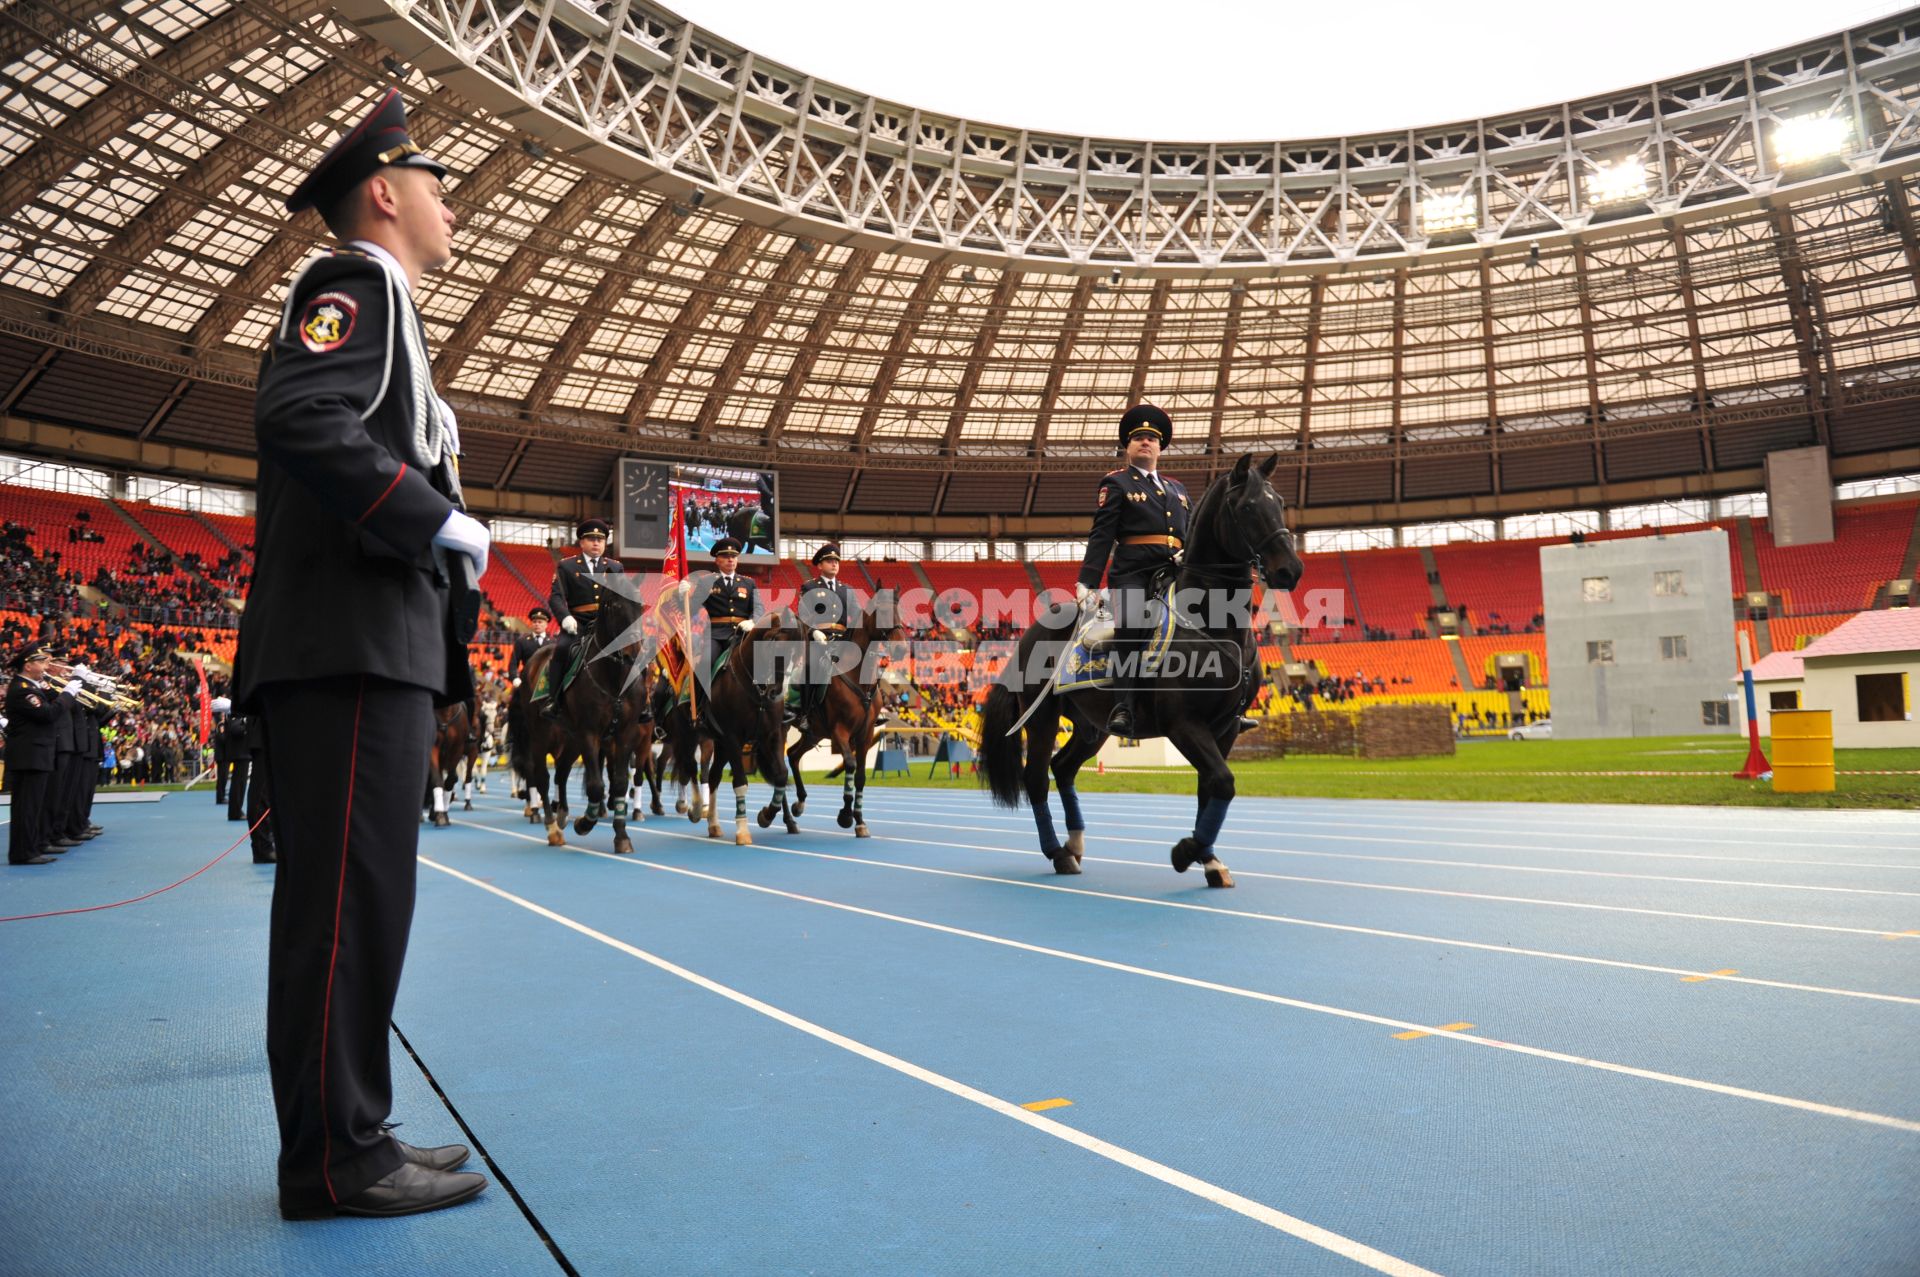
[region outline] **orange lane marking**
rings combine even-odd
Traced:
[[[1391,1036],[1397,1040],[1408,1041],[1430,1036],[1432,1031],[1415,1030],[1395,1034]],[[1456,1032],[1476,1027],[1471,1022],[1457,1022],[1449,1024],[1438,1026],[1439,1031]]]
[[[1054,1098],[1021,1104],[1020,1108],[1033,1112],[1040,1112],[1057,1108],[1071,1106],[1073,1101],[1063,1098]]]
[[[1682,982],[1702,982],[1717,977],[1733,975],[1738,973],[1737,969],[1722,969],[1709,974],[1700,974],[1682,977]]]

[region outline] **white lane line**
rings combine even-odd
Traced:
[[[1631,809],[1624,805],[1606,808],[1608,822],[1624,832],[1609,832],[1593,828],[1593,819],[1563,819],[1502,810],[1475,817],[1422,811],[1418,821],[1360,806],[1352,810],[1328,808],[1292,808],[1292,800],[1273,800],[1249,796],[1241,798],[1252,818],[1270,821],[1345,824],[1368,828],[1399,829],[1416,833],[1435,828],[1479,833],[1504,832],[1519,834],[1565,829],[1600,838],[1750,845],[1763,840],[1770,846],[1856,851],[1882,849],[1889,825],[1910,836],[1918,826],[1912,820],[1886,820],[1858,831],[1862,841],[1832,842],[1782,838],[1780,828],[1730,826],[1715,820],[1702,827],[1717,833],[1747,833],[1745,837],[1722,838],[1672,834],[1673,829],[1686,827],[1683,821],[1672,820],[1641,826],[1623,814]],[[1082,792],[1082,804],[1089,812],[1102,807],[1119,817],[1136,801],[1152,813],[1179,817],[1191,803],[1155,801],[1166,796]],[[887,786],[883,793],[900,792],[924,799],[965,801],[961,792]],[[1920,854],[1920,843],[1894,843],[1892,849]],[[1493,829],[1493,825],[1512,824],[1512,829]],[[1452,806],[1470,809],[1474,804],[1462,802]],[[1386,823],[1371,823],[1372,818],[1389,818]],[[1535,804],[1545,810],[1560,804]],[[1276,808],[1267,804],[1275,802],[1289,804]],[[1369,800],[1347,800],[1364,805]]]
[[[1587,855],[1670,860],[1692,860],[1722,863],[1805,866],[1839,868],[1912,870],[1920,867],[1914,865],[1689,854],[1559,845],[1517,845],[1513,842],[1471,842],[1438,837],[1401,838],[1348,834],[1322,834],[1298,831],[1291,822],[1280,822],[1273,831],[1306,840],[1346,841],[1373,844],[1401,844],[1428,847],[1452,847],[1518,851],[1545,851]],[[938,815],[1015,821],[1031,825],[1031,817],[968,805],[955,807],[922,805],[914,807],[913,811]],[[1191,830],[1191,819],[1184,822],[1171,815],[1164,819],[1143,819],[1136,813],[1116,818],[1132,826],[1150,825],[1185,833]],[[1238,814],[1230,816],[1236,831],[1253,832]],[[1549,870],[1557,872],[1587,872],[1575,870]],[[1335,823],[1307,821],[1300,824]],[[1816,889],[1849,890],[1844,888],[1812,888]],[[1466,862],[1442,861],[1449,864]]]
[[[1506,872],[1603,878],[1639,882],[1657,882],[1841,894],[1920,898],[1920,891],[1910,891],[1643,874],[1560,867],[1538,866],[1411,857],[1380,856],[1219,842],[1215,849],[1222,852],[1244,852],[1294,857]],[[1089,828],[1085,836],[1090,840],[1166,847],[1166,840],[1099,833]],[[997,827],[942,823],[942,829],[1000,833],[1008,832]]]
[[[641,961],[661,971],[814,1038],[1101,1157],[1307,1243],[1393,1277],[1437,1277],[1428,1270],[1171,1167],[829,1029],[760,1000],[465,873],[421,855],[421,863]],[[523,838],[532,837],[512,831],[491,831]],[[483,829],[490,828],[460,819],[457,823]]]
[[[1702,1080],[1419,1024],[1388,1017],[1180,975],[943,924],[730,879],[685,868],[568,844],[569,851],[743,890],[1099,968],[1314,1013],[1401,1030],[1414,1030],[1476,1046],[1752,1101],[1920,1134],[1920,1122],[1881,1114]],[[543,838],[463,820],[454,822],[500,836],[545,843]],[[687,834],[664,835],[706,842],[704,837]]]
[[[1731,924],[1757,926],[1884,938],[1896,927],[1865,928],[1595,903],[1346,880],[1241,869],[1233,870],[1236,879],[1256,879],[1352,889],[1433,896],[1458,899]],[[921,845],[1029,858],[1039,855],[1035,850],[918,838],[908,840]],[[1140,861],[1117,857],[1083,857],[1083,863],[1120,865],[1166,869],[1166,861]],[[636,821],[632,827],[651,833],[662,832],[649,827],[657,821],[679,819],[673,815],[649,818],[645,826]],[[518,812],[519,807],[499,807],[494,810]]]
[[[1512,843],[1462,843],[1429,837],[1435,829],[1449,834],[1456,830],[1445,824],[1370,824],[1361,811],[1351,816],[1320,818],[1282,814],[1253,808],[1243,813],[1236,809],[1233,820],[1276,830],[1296,831],[1301,826],[1330,826],[1344,830],[1403,830],[1428,836],[1410,841],[1440,841],[1449,847],[1511,847]],[[1615,833],[1586,826],[1574,826],[1586,837],[1608,837],[1646,843],[1687,843],[1691,845],[1729,845],[1733,847],[1753,847],[1755,840],[1750,837],[1698,837],[1636,831]],[[908,801],[966,815],[986,807],[985,799],[973,804],[958,795],[943,795],[922,789],[908,793]],[[1840,860],[1771,860],[1762,856],[1688,856],[1673,852],[1674,857],[1690,860],[1752,860],[1765,864],[1846,864]],[[1492,818],[1473,824],[1473,833],[1511,833],[1515,838],[1541,834],[1543,826],[1523,826],[1510,830],[1495,830]],[[1818,847],[1835,851],[1871,851],[1859,843],[1799,843],[1767,839],[1775,847]],[[1177,821],[1184,814],[1178,809],[1140,803],[1148,815]],[[1920,870],[1920,864],[1887,864],[1873,861],[1858,868],[1892,868],[1896,870]],[[1599,855],[1627,855],[1660,856],[1658,852],[1624,853],[1588,846],[1580,851],[1593,851]],[[1137,820],[1141,812],[1125,812],[1125,805],[1111,805],[1122,809],[1109,814],[1122,820]],[[1092,812],[1091,794],[1083,793],[1080,806]],[[1315,833],[1302,833],[1302,837],[1332,837]],[[1920,844],[1910,850],[1903,846],[1896,850],[1920,852]],[[1382,839],[1382,844],[1410,839]]]

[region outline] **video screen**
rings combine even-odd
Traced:
[[[778,561],[778,484],[776,472],[713,465],[625,459],[621,460],[619,554],[669,557],[683,542],[688,564],[712,562],[712,545],[728,535],[740,543],[743,563]]]

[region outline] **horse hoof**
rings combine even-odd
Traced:
[[[1200,859],[1200,849],[1191,837],[1184,837],[1171,850],[1171,862],[1176,872],[1184,873]]]
[[[789,817],[785,822],[785,829],[788,834],[793,835],[801,833],[801,828],[797,822]]]
[[[678,813],[685,813],[689,810],[687,802],[684,798],[676,801],[675,810]],[[656,811],[659,807],[656,803]]]
[[[663,805],[660,802],[656,801],[651,804],[650,810],[653,815],[664,815],[665,813]]]
[[[736,846],[747,846],[752,845],[752,838],[750,833],[745,827],[738,829],[733,840]]]
[[[858,823],[855,827],[855,836],[858,838],[867,838],[872,837],[868,828],[864,823]]]
[[[558,827],[550,827],[548,831],[547,844],[551,847],[565,847],[564,835]]]
[[[591,818],[584,816],[573,821],[573,828],[576,835],[584,836],[591,833],[597,822]]]
[[[842,829],[851,828],[856,821],[850,808],[843,808],[837,813],[836,820],[837,825]]]
[[[463,810],[468,811],[473,810],[473,804],[471,799],[467,799],[463,801]]]
[[[1231,888],[1235,885],[1227,866],[1222,862],[1215,860],[1207,863],[1204,867],[1208,888]]]
[[[1077,859],[1083,859],[1085,854],[1085,834],[1083,830],[1070,830],[1066,839],[1065,850],[1070,853]]]
[[[1065,876],[1070,875],[1078,875],[1082,873],[1080,858],[1068,851],[1063,850],[1053,861],[1056,874]]]
[[[633,850],[633,846],[631,840],[627,838],[617,838],[614,843],[614,850],[616,854],[631,854]]]
[[[791,812],[794,817],[798,817],[804,814],[806,803],[804,799],[793,802],[791,806]]]
[[[719,839],[722,835],[720,827],[717,823],[710,823],[707,832],[707,837],[711,839]]]
[[[770,828],[776,810],[770,805],[758,811],[757,816],[758,823],[761,828]]]
[[[446,812],[437,812],[433,814],[432,823],[435,827],[449,827],[451,823],[450,818]]]

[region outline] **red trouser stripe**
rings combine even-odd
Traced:
[[[340,928],[351,825],[351,818],[358,735],[364,691],[364,676],[356,692],[356,705],[353,728],[339,874],[337,887],[334,927],[323,1010],[323,1023],[320,1057],[319,1085],[324,1137],[322,1176],[332,1202],[339,1202],[330,1178],[331,1146],[331,1124],[326,1115],[326,1071],[332,988],[340,941]]]

